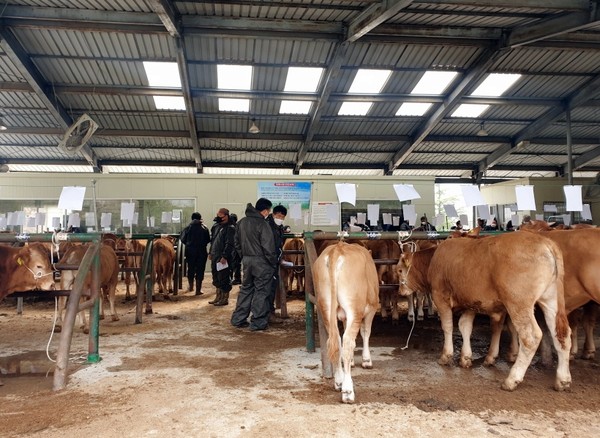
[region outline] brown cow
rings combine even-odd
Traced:
[[[417,272],[417,265],[411,261],[414,254],[403,254],[398,266],[401,282],[401,294],[406,295],[419,288],[418,281],[425,282],[424,287],[429,287],[440,317],[444,334],[444,347],[439,363],[443,365],[451,363],[453,359],[452,331],[453,327],[452,314],[454,310],[462,310],[459,327],[463,340],[460,363],[464,368],[472,365],[470,338],[475,312],[488,314],[496,328],[492,331],[496,334],[508,312],[520,340],[517,359],[501,388],[513,391],[522,380],[543,336],[534,316],[534,307],[537,303],[542,309],[558,355],[558,365],[555,383],[555,390],[564,390],[570,386],[571,378],[569,368],[570,331],[564,307],[564,271],[562,255],[555,243],[534,233],[512,233],[483,239],[449,239],[439,245],[432,256],[427,271]],[[486,262],[474,270],[464,270],[464,262],[467,258]],[[494,340],[484,363],[492,364],[497,356],[497,344]]]
[[[356,339],[359,329],[363,340],[362,368],[373,368],[369,347],[369,340],[372,322],[379,305],[378,298],[378,283],[375,265],[369,251],[360,246],[340,242],[333,246],[327,247],[314,263],[313,274],[319,312],[328,335],[327,345],[329,358],[334,370],[334,388],[342,390],[342,400],[345,404],[354,402],[355,397],[351,372]],[[344,322],[344,334],[341,340],[338,325],[338,319]],[[339,354],[342,347],[343,353]]]
[[[285,254],[285,251],[304,251],[304,240],[301,238],[294,238],[286,240],[283,246],[284,256],[283,254],[283,259],[293,264],[294,267],[286,268],[282,269],[283,284],[284,284],[288,292],[293,290],[294,279],[296,282],[297,292],[304,293],[304,253],[296,254]]]
[[[130,289],[132,276],[136,289],[139,282],[139,272],[133,271],[135,272],[129,271],[129,268],[141,268],[143,256],[134,253],[143,253],[146,247],[146,243],[133,239],[119,239],[117,242],[117,250],[123,253],[121,266],[126,270],[124,273],[124,279],[126,287],[126,294],[125,299],[130,301],[131,297]]]
[[[103,299],[108,299],[111,313],[111,318],[114,322],[119,320],[115,307],[115,292],[118,281],[119,265],[117,257],[113,248],[103,243],[100,250],[100,281],[101,295],[100,300],[101,318],[104,318],[103,303]],[[61,264],[70,265],[79,265],[88,249],[90,245],[77,245],[69,248],[60,261]],[[72,289],[78,271],[64,270],[61,274],[61,290],[67,290]],[[64,310],[66,300],[64,296],[59,301],[59,312],[56,325],[58,332],[62,326],[62,311]],[[87,276],[84,286],[84,290],[90,290],[91,286],[92,276],[90,271]],[[87,334],[88,330],[84,312],[80,312],[80,316],[82,320],[82,328]]]
[[[6,296],[14,292],[32,290],[36,289],[43,290],[54,290],[55,286],[52,267],[50,263],[50,254],[47,248],[40,243],[31,243],[27,246],[23,247],[16,247],[0,246],[0,301]]]
[[[370,251],[373,259],[399,259],[400,255],[400,248],[397,242],[392,240],[369,240],[364,243]],[[382,290],[379,295],[381,306],[381,317],[385,320],[388,316],[388,311],[390,312],[394,323],[399,320],[398,296],[398,291]],[[392,284],[398,284],[398,279],[397,272],[394,265],[388,265],[380,264],[376,266],[379,283],[383,285]]]
[[[167,291],[171,293],[173,292],[173,274],[175,258],[176,256],[173,244],[171,241],[165,238],[161,238],[154,240],[152,249],[153,259],[153,264],[154,282],[158,284],[159,293],[164,293]]]

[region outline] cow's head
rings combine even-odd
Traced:
[[[50,250],[40,243],[33,243],[22,248],[13,258],[16,274],[18,271],[19,284],[21,290],[28,290],[32,289],[41,290],[55,290],[55,285],[53,271],[50,260]]]
[[[396,266],[396,271],[398,276],[399,284],[399,294],[402,296],[407,296],[417,291],[411,288],[410,275],[414,252],[410,251],[406,251],[401,253],[398,264]]]

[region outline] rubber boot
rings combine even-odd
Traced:
[[[222,299],[217,302],[213,304],[216,306],[223,306],[228,305],[228,302],[229,292],[222,292]]]
[[[201,290],[202,283],[200,281],[196,281],[196,287],[195,294],[196,296],[203,295],[203,292]]]
[[[215,304],[221,300],[222,299],[222,295],[223,293],[221,289],[217,289],[216,292],[216,294],[214,300],[207,302],[210,304]]]
[[[193,279],[189,279],[188,277],[188,292],[191,292],[193,289]]]

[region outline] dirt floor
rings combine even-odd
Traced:
[[[26,302],[23,316],[16,315],[14,298],[0,304],[0,369],[4,386],[0,386],[0,428],[2,436],[71,437],[91,436],[114,437],[213,437],[348,436],[462,437],[466,436],[549,437],[600,436],[600,373],[598,361],[575,360],[570,363],[573,382],[570,392],[558,393],[552,389],[555,370],[537,366],[537,356],[518,389],[511,393],[499,389],[510,367],[502,358],[492,369],[482,366],[489,335],[485,319],[480,319],[473,341],[475,363],[472,369],[439,366],[436,361],[441,351],[442,336],[437,319],[417,323],[407,349],[403,349],[411,327],[404,314],[398,326],[375,319],[372,340],[373,370],[353,369],[357,403],[344,406],[331,381],[321,377],[320,354],[306,352],[304,328],[304,301],[298,297],[289,300],[290,317],[283,324],[271,326],[266,332],[253,332],[228,325],[238,288],[234,287],[229,306],[219,308],[206,304],[215,294],[207,283],[201,298],[185,292],[170,300],[153,303],[153,315],[144,315],[143,324],[134,325],[135,303],[122,301],[125,293],[119,292],[119,322],[101,321],[100,364],[85,365],[88,337],[78,331],[73,338],[71,372],[67,389],[57,393],[51,391],[53,364],[45,357],[54,315],[54,301]],[[49,353],[54,358],[59,341],[56,334],[50,343]],[[360,363],[360,339],[355,358]]]

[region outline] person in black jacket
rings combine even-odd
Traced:
[[[274,237],[275,248],[277,257],[277,266],[274,273],[269,298],[269,308],[270,312],[269,317],[269,323],[282,323],[281,319],[275,315],[275,305],[274,307],[276,293],[279,280],[279,263],[281,260],[283,252],[284,237],[284,229],[283,222],[287,214],[287,210],[283,205],[278,205],[273,208],[273,212],[266,219],[272,230]]]
[[[180,240],[185,246],[185,254],[187,265],[188,291],[193,291],[194,278],[196,281],[195,295],[203,295],[201,290],[208,256],[207,250],[207,246],[210,242],[210,237],[209,230],[202,222],[201,213],[195,212],[191,216],[192,222],[181,232]]]
[[[213,284],[216,288],[216,298],[212,301],[208,303],[218,306],[227,305],[230,292],[232,288],[231,281],[231,273],[230,264],[233,260],[235,228],[229,221],[229,210],[225,208],[220,208],[214,220],[215,224],[212,228],[211,244],[210,255]]]
[[[231,268],[232,280],[231,285],[241,285],[241,259],[236,250],[233,255],[234,255]],[[236,225],[238,219],[236,214],[232,213],[230,216],[230,220],[231,224]]]
[[[270,212],[272,204],[267,198],[259,198],[254,207],[249,203],[246,208],[245,215],[238,223],[235,238],[235,248],[242,257],[242,267],[243,271],[242,282],[235,309],[231,318],[231,324],[236,327],[241,328],[249,325],[251,331],[264,330],[268,327],[268,320],[270,312],[269,305],[269,298],[273,276],[278,261],[273,233],[266,219]],[[251,322],[246,321],[252,312]]]

